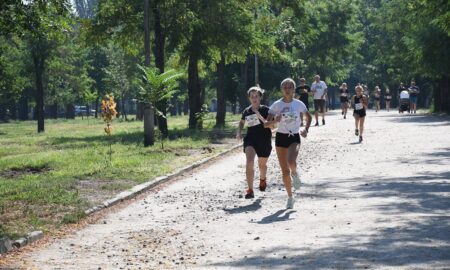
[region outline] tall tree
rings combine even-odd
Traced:
[[[36,114],[38,122],[38,132],[42,132],[45,130],[44,125],[44,74],[47,60],[55,45],[55,41],[61,38],[69,29],[69,2],[66,0],[54,0],[48,1],[37,0],[33,1],[2,1],[1,8],[1,12],[0,27],[2,35],[11,34],[16,34],[23,35],[28,44],[34,66],[36,94]]]

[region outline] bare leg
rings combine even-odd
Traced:
[[[288,197],[292,197],[292,187],[291,180],[290,171],[288,163],[288,148],[278,147],[276,147],[276,150],[281,170],[282,170],[282,175],[283,181]]]
[[[363,134],[364,128],[365,117],[361,117],[359,121],[360,121],[360,136],[364,135]]]
[[[246,178],[248,186],[249,189],[253,189],[254,171],[254,161],[256,154],[255,150],[252,146],[248,146],[245,148],[246,160]]]
[[[260,174],[260,178],[261,180],[265,180],[266,179],[267,171],[267,166],[268,158],[265,158],[262,157],[258,158],[258,163]]]
[[[294,143],[290,145],[288,149],[288,163],[290,170],[291,173],[293,174],[297,174],[297,158],[299,153],[300,145],[301,144],[295,143]]]

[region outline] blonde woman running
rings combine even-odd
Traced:
[[[292,209],[294,206],[294,200],[292,190],[292,179],[293,184],[296,189],[300,188],[301,183],[299,174],[297,168],[297,155],[298,157],[301,142],[300,135],[306,139],[312,118],[304,103],[299,100],[294,99],[294,95],[296,84],[290,77],[281,82],[281,89],[283,97],[272,104],[269,111],[267,126],[271,125],[275,122],[279,122],[275,140],[276,150],[282,173],[283,181],[288,197],[286,209]],[[301,112],[307,118],[306,125],[304,129],[300,132],[301,121],[300,116]]]

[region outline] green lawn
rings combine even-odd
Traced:
[[[40,229],[46,231],[51,230],[63,223],[76,221],[83,216],[84,210],[108,198],[121,191],[148,180],[168,173],[223,150],[236,142],[232,139],[239,115],[227,115],[227,126],[221,130],[213,130],[215,114],[208,114],[203,131],[192,132],[186,128],[188,120],[186,116],[168,117],[170,139],[164,141],[164,150],[159,141],[152,147],[143,148],[143,123],[138,121],[127,122],[116,119],[113,123],[113,135],[108,139],[103,130],[104,124],[100,119],[46,120],[46,131],[42,134],[36,134],[36,122],[31,121],[0,124],[0,236],[5,235],[15,238],[33,230]],[[108,161],[109,139],[112,144],[112,162]]]

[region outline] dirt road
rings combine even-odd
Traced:
[[[281,178],[275,151],[270,158],[267,192],[263,193],[256,190],[254,201],[242,198],[244,190],[244,153],[237,152],[203,169],[187,175],[157,192],[150,192],[142,199],[69,236],[42,249],[23,255],[23,267],[42,269],[450,269],[450,119],[436,116],[410,115],[369,111],[366,123],[367,127],[363,144],[358,144],[354,133],[353,119],[344,120],[335,112],[327,118],[327,125],[310,128],[309,138],[303,140],[300,158],[303,186],[296,194],[297,201],[294,210],[285,210],[286,195],[281,183]]]

